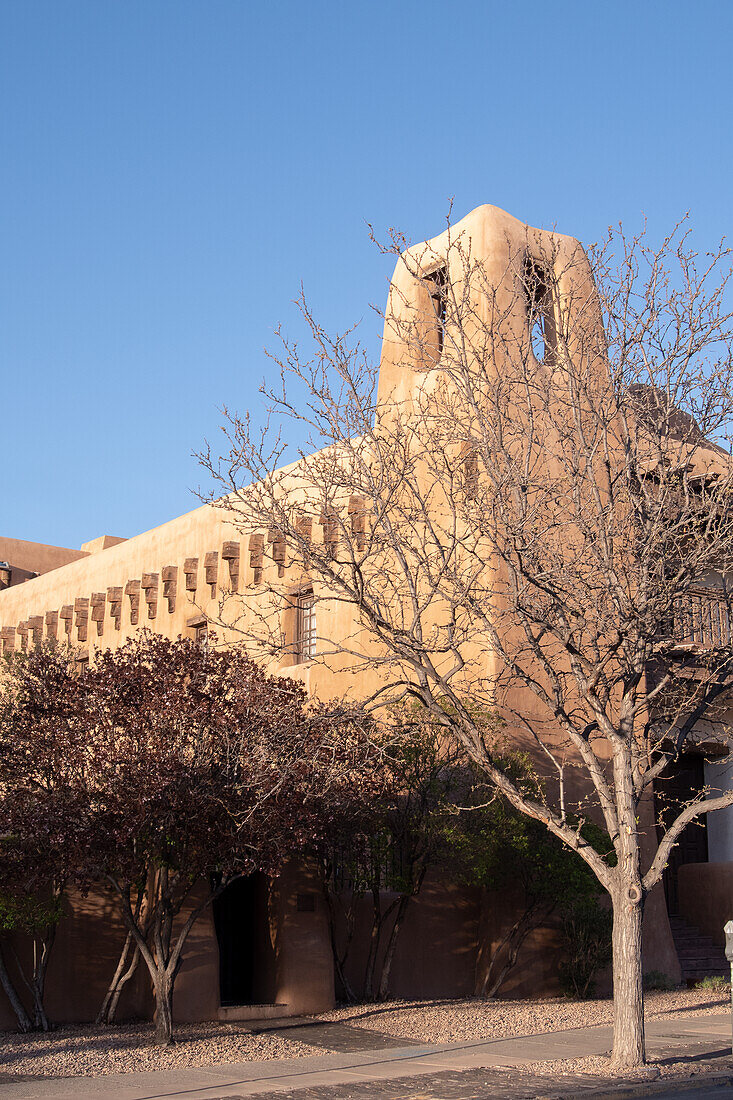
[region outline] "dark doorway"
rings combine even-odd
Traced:
[[[676,761],[670,762],[655,782],[655,802],[657,817],[665,825],[671,822],[685,805],[702,790],[705,784],[704,769],[704,756],[697,754],[684,754]],[[664,876],[664,885],[669,915],[679,915],[678,874],[680,866],[687,863],[708,862],[706,818],[703,814],[699,819],[690,823],[683,831],[676,845],[672,850]],[[658,827],[660,839],[664,829]]]
[[[257,872],[247,877],[234,880],[213,903],[213,915],[219,950],[220,997],[222,1006],[272,1003],[275,998],[275,955],[271,940],[269,916],[269,880],[264,874]]]

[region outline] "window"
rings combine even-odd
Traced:
[[[209,641],[209,625],[207,619],[199,616],[193,619],[189,619],[186,625],[190,632],[189,636],[197,645],[206,646]]]
[[[442,355],[445,339],[446,306],[447,288],[447,270],[445,266],[435,270],[426,277],[426,283],[432,304],[435,312],[437,336],[437,347],[438,359]]]
[[[474,499],[478,496],[479,478],[479,456],[475,449],[465,451],[463,458],[463,483],[465,494],[468,499]]]
[[[531,351],[538,362],[550,362],[556,344],[555,319],[548,274],[528,255],[525,260],[523,281],[526,295],[529,322]]]
[[[296,659],[298,663],[310,660],[316,653],[316,621],[315,602],[312,588],[303,591],[297,596],[296,615],[296,630],[295,643]]]

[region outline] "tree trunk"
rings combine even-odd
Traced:
[[[612,1067],[617,1070],[637,1067],[645,1063],[644,1010],[642,961],[642,932],[643,898],[639,887],[633,885],[613,892],[613,979],[614,1001],[614,1029]]]
[[[377,961],[381,944],[383,928],[389,917],[398,904],[399,898],[391,902],[384,911],[382,911],[381,892],[377,889],[372,891],[374,908],[369,950],[365,969],[364,992],[364,999],[368,1001],[375,1000],[374,982]]]
[[[380,977],[378,1000],[383,1001],[388,998],[390,973],[400,932],[411,895],[407,894],[401,896],[394,921],[388,941]]]
[[[163,885],[158,887],[150,904],[150,914],[142,927],[131,907],[129,885],[120,885],[111,876],[109,881],[119,897],[124,921],[135,940],[138,950],[146,965],[153,984],[156,1004],[155,1014],[156,1026],[155,1041],[168,1046],[172,1043],[173,1024],[172,1007],[174,984],[183,960],[183,948],[191,930],[201,914],[224,889],[223,882],[207,896],[205,901],[191,910],[179,932],[172,950],[171,945],[174,918],[180,910],[181,901],[174,909],[168,889],[168,868],[162,868],[160,874],[160,881]],[[152,947],[147,938],[152,932]]]
[[[29,1032],[32,1028],[32,1021],[23,1004],[19,996],[7,969],[1,946],[0,947],[0,982],[9,1000],[18,1021],[18,1025],[21,1032]]]
[[[34,1006],[34,1028],[47,1033],[50,1029],[50,1024],[43,1004],[42,995],[35,981],[34,980],[32,987]]]
[[[345,943],[343,953],[339,952],[337,939],[336,914],[334,899],[327,883],[324,883],[324,896],[327,908],[331,947],[336,977],[341,986],[345,998],[348,1003],[355,1003],[356,997],[345,972],[345,966],[349,951],[353,934],[353,922],[346,917]]]
[[[505,979],[515,966],[521,949],[528,936],[547,921],[555,909],[555,902],[542,906],[537,901],[526,902],[526,907],[517,920],[509,928],[492,953],[479,988],[478,995],[491,999],[497,994]],[[504,951],[503,963],[497,974],[493,971],[499,961]]]
[[[117,1007],[123,988],[132,977],[136,971],[140,956],[139,947],[135,943],[130,965],[127,966],[130,950],[133,946],[133,940],[132,933],[128,931],[120,956],[115,973],[111,981],[95,1022],[99,1024],[111,1024],[114,1020]]]
[[[369,1001],[373,1000],[373,987],[376,958],[379,942],[381,927],[381,922],[377,914],[374,913],[368,952],[365,968],[365,973],[363,989],[363,997],[365,1001]]]
[[[33,1019],[31,1027],[34,1030],[50,1031],[50,1025],[43,1004],[43,990],[38,981],[38,941],[34,936],[33,941],[34,962],[30,980],[26,975],[17,952],[13,946],[11,948],[17,969],[30,996],[33,1007]]]
[[[117,966],[104,998],[100,1009],[95,1021],[96,1025],[110,1022],[109,1017],[110,1008],[113,997],[124,972],[130,948],[132,944],[132,933],[128,931],[121,951]]]
[[[173,981],[167,971],[157,972],[155,980],[155,999],[156,1003],[155,1016],[156,1027],[155,1032],[155,1042],[160,1045],[172,1046],[173,1020],[172,1013]]]
[[[140,951],[136,945],[130,966],[120,979],[114,991],[107,1013],[106,1022],[110,1024],[114,1022],[119,1001],[123,988],[136,972],[140,957]]]
[[[520,948],[535,925],[530,920],[524,913],[511,927],[502,939],[492,954],[484,975],[480,990],[480,996],[490,999],[494,997],[498,992],[505,979],[516,964]],[[497,973],[493,972],[503,950],[505,952],[503,964]]]
[[[382,921],[380,889],[372,889],[373,914],[368,953],[365,968],[365,973],[363,991],[364,1000],[369,1001],[373,1000],[374,973],[381,934]]]
[[[56,923],[47,927],[42,935],[34,938],[34,969],[32,982],[34,998],[36,1025],[45,1032],[49,1031],[50,1027],[44,1004],[46,974],[51,951],[56,937]]]

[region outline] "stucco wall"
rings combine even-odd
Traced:
[[[51,1022],[84,1022],[95,1018],[115,970],[126,933],[113,898],[108,894],[94,893],[84,897],[72,889],[63,901],[64,915],[59,923],[48,966],[45,1004]],[[152,1000],[145,970],[142,966],[135,977],[123,990],[117,1013],[118,1019],[150,1016]],[[13,949],[17,951],[26,968],[31,964],[29,943],[23,936],[15,936],[4,947],[4,956],[22,999],[27,1000],[13,960]],[[10,1028],[16,1025],[15,1017],[3,992],[0,996],[0,1028]]]
[[[202,604],[210,611],[217,601],[218,594],[229,584],[227,564],[219,559],[216,592],[213,597],[204,577],[204,563],[207,552],[221,552],[223,540],[240,538],[237,532],[225,525],[223,513],[212,507],[202,507],[150,531],[72,562],[0,593],[0,626],[9,627],[67,605],[73,606],[78,598],[90,599],[94,593],[104,593],[105,600],[101,635],[91,615],[87,615],[87,642],[91,649],[115,646],[143,625],[172,638],[185,631],[188,622]],[[139,623],[134,626],[130,596],[123,593],[128,580],[142,580],[143,574],[157,574],[158,588],[155,614],[150,617],[144,593],[140,593]],[[167,566],[177,566],[176,595],[172,612],[163,594],[162,570]],[[192,592],[187,591],[183,567],[186,558],[198,558],[197,589]],[[108,595],[109,587],[123,587],[120,626],[117,630]],[[75,610],[70,632],[65,635],[63,622],[58,623],[58,637],[79,645],[78,614]],[[50,633],[44,619],[43,635]]]
[[[398,998],[423,998],[443,996],[471,996],[474,990],[480,897],[479,890],[459,887],[437,872],[426,877],[420,894],[409,902],[392,965],[389,986],[389,995]],[[366,896],[356,906],[355,932],[345,966],[347,978],[357,998],[362,996],[373,913],[371,897]],[[378,984],[388,940],[393,924],[393,914],[385,922],[376,965],[376,984]],[[396,900],[397,895],[385,891],[382,895],[383,912]],[[344,924],[337,923],[337,941],[343,946]]]
[[[36,574],[42,574],[87,556],[85,548],[79,550],[31,542],[14,538],[0,537],[0,562],[8,563],[10,567],[10,585],[15,586],[25,582]]]

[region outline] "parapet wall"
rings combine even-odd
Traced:
[[[78,559],[0,593],[0,637],[4,652],[24,648],[45,638],[54,638],[92,649],[114,647],[145,625],[165,636],[174,637],[190,631],[192,620],[201,619],[214,610],[222,593],[240,591],[251,573],[247,541],[225,519],[225,511],[206,505],[148,532],[90,554],[80,554]]]

